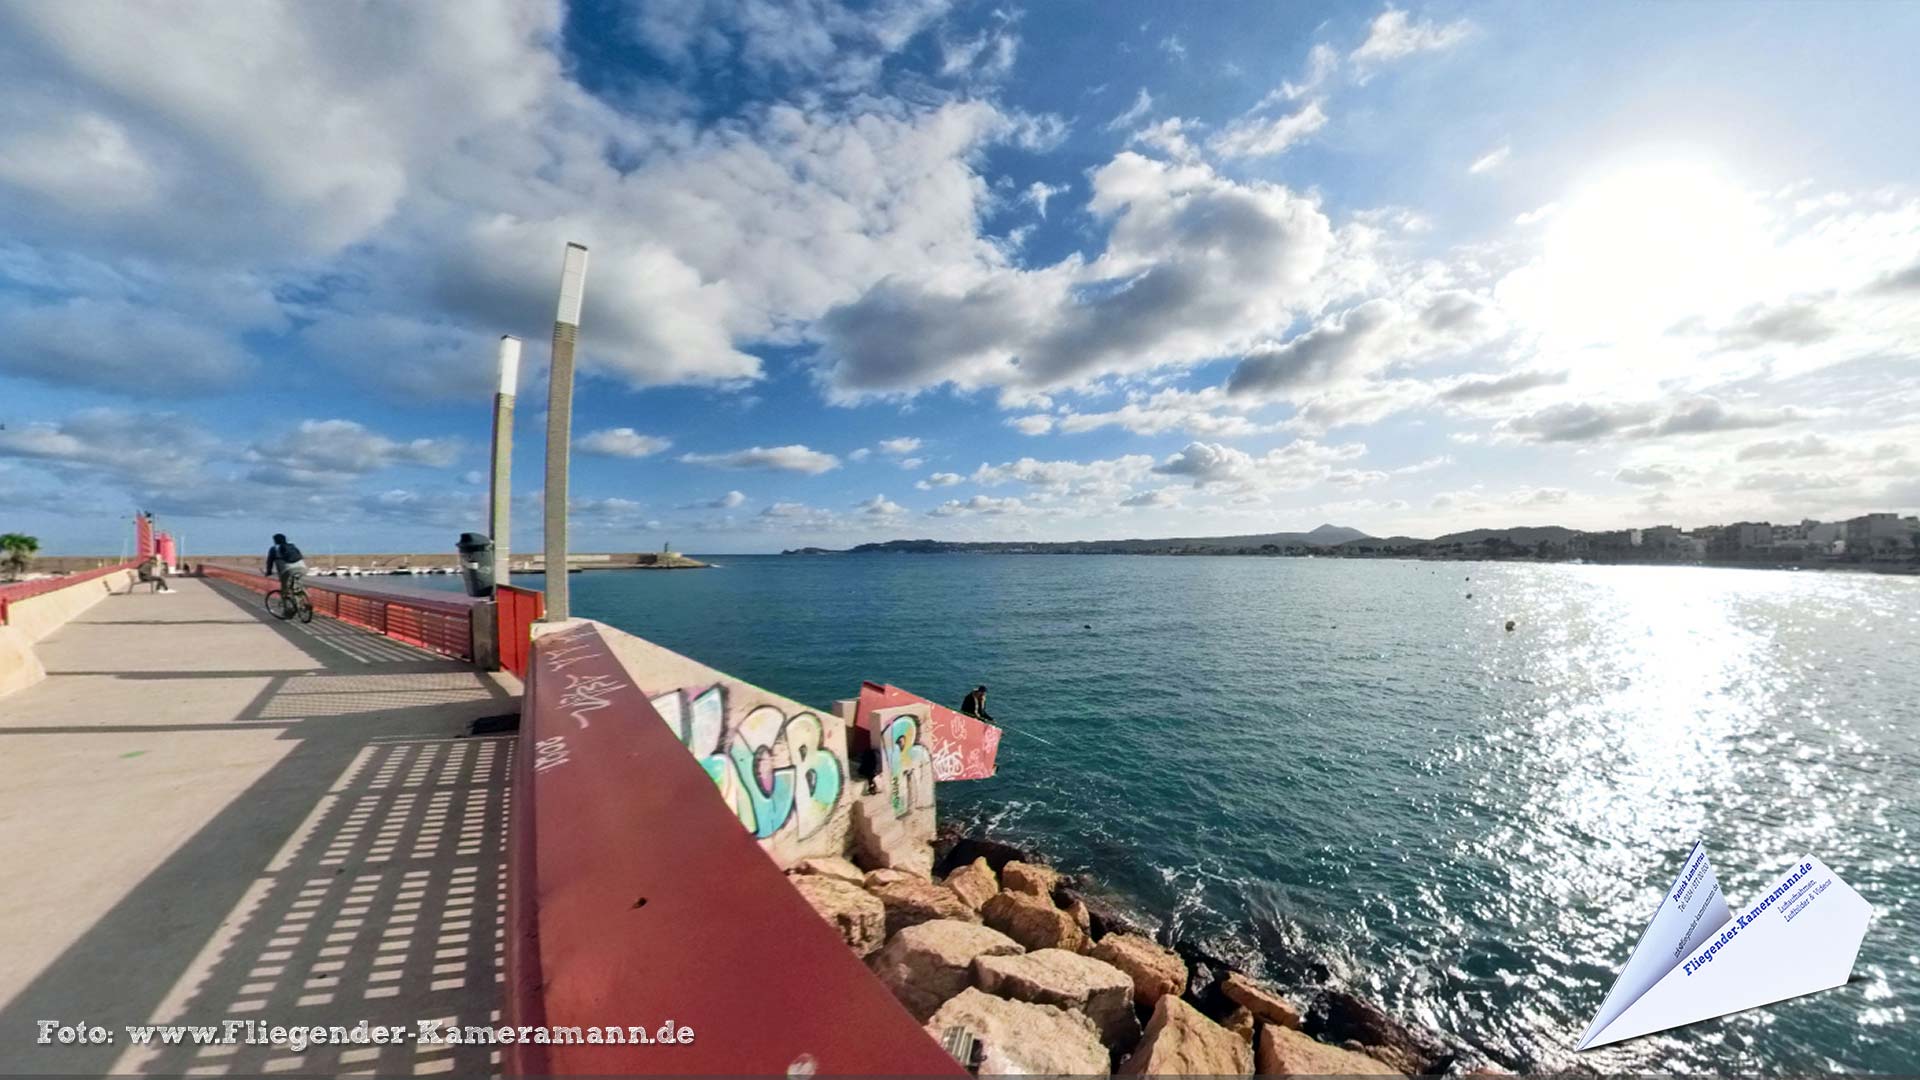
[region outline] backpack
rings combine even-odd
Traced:
[[[278,553],[282,565],[303,561],[302,551],[290,541],[279,545]]]

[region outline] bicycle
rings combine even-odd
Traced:
[[[283,621],[297,617],[301,623],[311,623],[315,612],[303,583],[296,577],[285,595],[282,589],[274,589],[266,593],[264,601],[267,611]]]

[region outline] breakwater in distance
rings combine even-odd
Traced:
[[[941,819],[1037,851],[1180,940],[1282,985],[1340,987],[1412,1026],[1455,1036],[1508,1068],[1683,1072],[1920,1071],[1910,1027],[1920,1005],[1920,855],[1909,840],[1920,833],[1920,735],[1911,722],[1920,687],[1920,584],[1910,578],[1711,569],[1313,559],[954,556],[945,558],[701,556],[713,573],[582,575],[573,587],[575,612],[634,632],[744,679],[824,709],[859,678],[881,679],[953,705],[976,682],[990,685],[988,709],[1007,730],[994,780],[939,785]],[[1703,840],[1737,909],[1802,853],[1818,854],[1877,908],[1848,987],[1587,1053],[1572,1050],[1694,840]]]

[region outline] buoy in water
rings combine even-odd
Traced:
[[[1515,630],[1516,622],[1510,619],[1505,622],[1505,630],[1508,632],[1512,632]]]
[[[1473,595],[1470,591],[1464,595],[1468,599],[1472,599]]]

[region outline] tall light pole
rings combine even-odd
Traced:
[[[503,335],[498,346],[499,385],[494,400],[489,516],[489,526],[494,544],[495,576],[498,584],[510,583],[510,514],[513,423],[518,373],[522,344],[515,336]]]
[[[575,350],[589,253],[585,245],[569,242],[565,251],[557,315],[553,331],[549,389],[544,506],[545,589],[546,619],[558,622],[570,618],[567,516],[569,500],[568,478]]]

